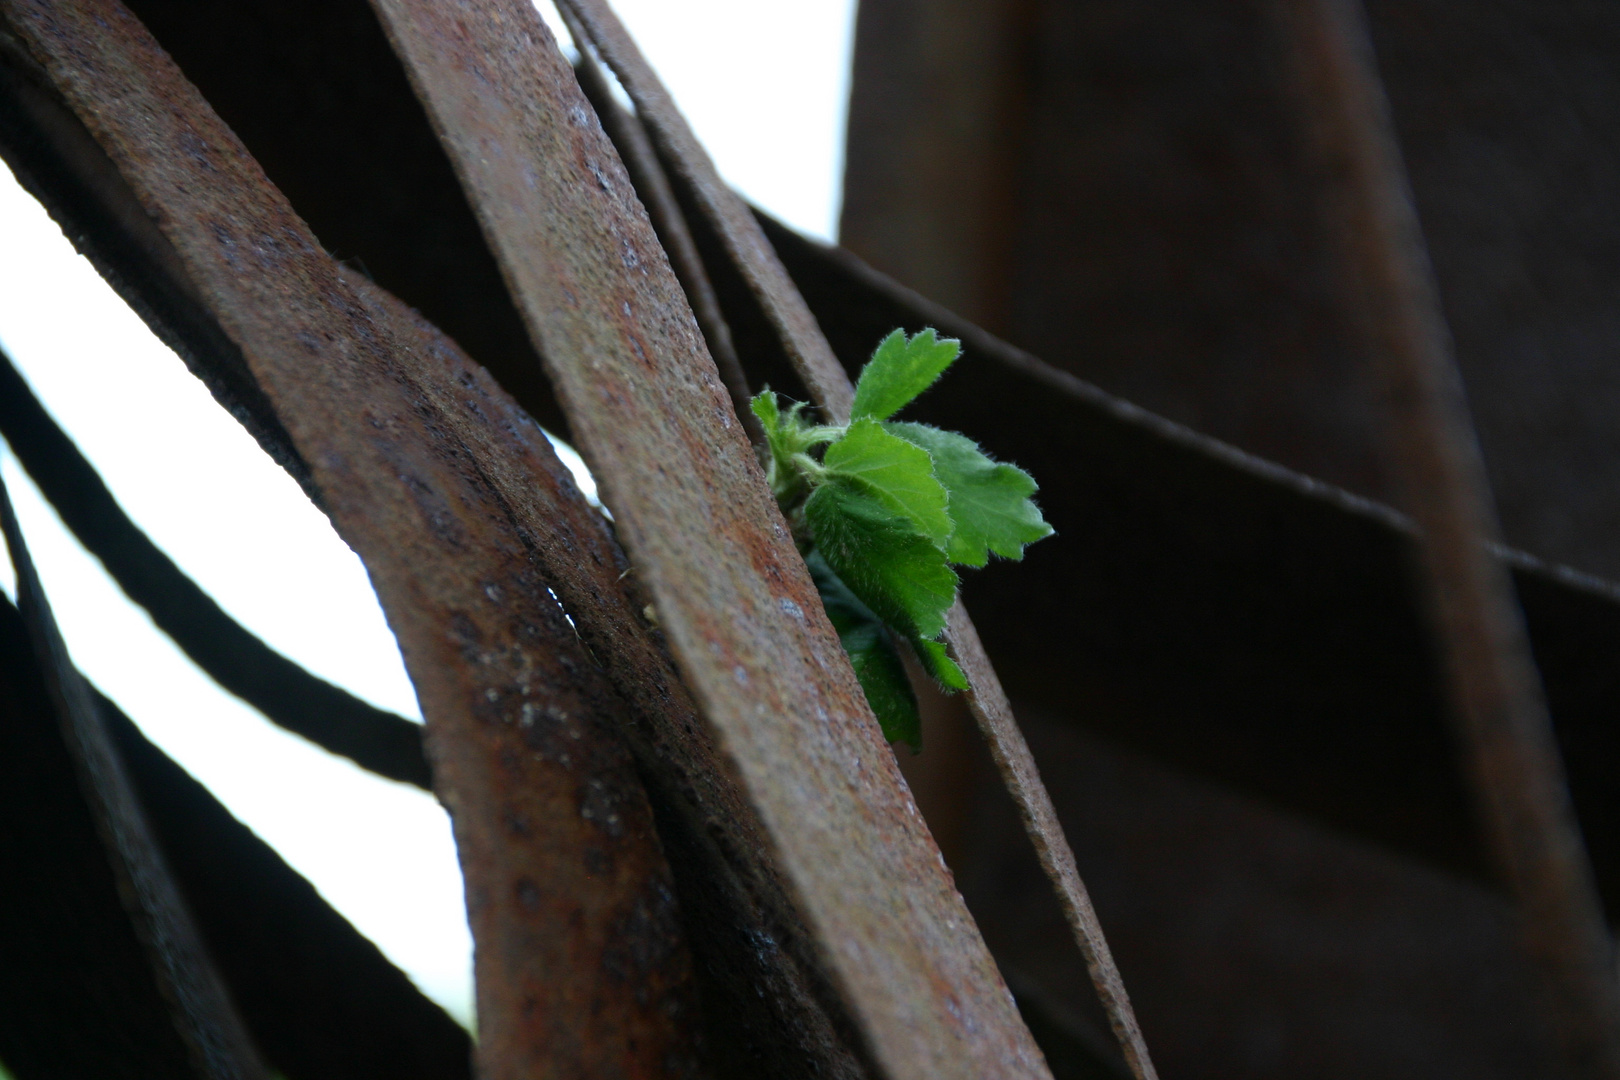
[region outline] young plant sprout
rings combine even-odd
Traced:
[[[785,408],[769,388],[751,400],[752,410],[764,427],[768,448],[767,476],[867,698],[887,738],[921,749],[917,704],[896,645],[907,641],[924,671],[948,693],[967,689],[966,679],[940,639],[959,584],[952,564],[983,568],[991,554],[1021,560],[1025,546],[1053,533],[1030,497],[1038,488],[1033,478],[1013,465],[995,462],[967,437],[925,425],[889,419],[935,382],[960,354],[960,343],[927,329],[909,339],[899,328],[883,340],[858,378],[850,423],[840,427],[813,423],[801,402]]]

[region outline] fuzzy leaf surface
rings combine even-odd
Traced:
[[[886,420],[933,384],[960,354],[960,343],[954,339],[939,339],[931,327],[908,339],[902,330],[897,329],[885,338],[861,372],[856,386],[851,416],[856,420],[867,418]]]
[[[913,639],[912,643],[922,666],[929,676],[946,689],[952,691],[962,691],[968,689],[967,679],[961,669],[947,653],[945,643],[926,639]]]
[[[947,510],[948,493],[935,475],[933,459],[927,450],[885,430],[876,420],[866,419],[853,422],[844,437],[827,447],[824,459],[828,483],[844,486],[881,504],[893,514],[908,519],[939,548],[945,549],[954,528]]]
[[[855,596],[830,568],[818,550],[812,549],[806,560],[825,608],[886,739],[906,742],[913,751],[920,750],[921,732],[916,700],[902,662],[886,630],[875,614]]]
[[[946,612],[955,600],[957,579],[943,552],[907,518],[898,516],[878,501],[845,484],[827,483],[817,488],[804,503],[804,513],[816,546],[832,570],[878,618],[908,637],[934,638],[944,629]]]
[[[751,399],[750,404],[751,410],[761,422],[763,428],[768,436],[775,434],[780,429],[780,408],[776,392],[766,389]]]
[[[883,425],[888,432],[928,452],[938,481],[949,491],[948,512],[955,527],[946,550],[951,562],[978,567],[986,565],[989,552],[1014,560],[1022,559],[1024,546],[1051,535],[1053,531],[1029,497],[1038,489],[1033,477],[1013,465],[992,461],[972,440],[959,434],[916,423],[894,422]]]
[[[869,704],[878,720],[886,740],[904,742],[915,752],[921,749],[920,719],[914,694],[901,660],[883,625],[874,622],[860,625],[849,632],[840,634],[840,639]]]

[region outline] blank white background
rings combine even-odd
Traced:
[[[419,721],[415,698],[362,566],[303,495],[83,261],[41,209],[0,165],[0,342],[56,419],[92,461],[131,517],[233,616],[285,655],[370,701]],[[58,620],[77,664],[158,743],[276,849],[429,994],[465,1023],[471,1016],[470,944],[448,821],[430,795],[371,775],[277,728],[213,684],[164,637],[67,533],[6,449],[0,465]],[[830,239],[835,233],[854,0],[764,3],[741,0],[619,0],[615,5],[727,178],[753,201],[806,232]],[[0,584],[14,597],[9,561],[0,561]]]

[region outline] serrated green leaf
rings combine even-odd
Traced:
[[[892,422],[883,425],[886,431],[930,453],[935,476],[949,493],[948,512],[955,527],[946,549],[950,561],[981,568],[988,560],[988,551],[1013,560],[1022,559],[1024,546],[1051,535],[1053,531],[1029,497],[1038,489],[1033,477],[1012,465],[991,460],[967,437],[916,423]]]
[[[751,399],[750,406],[751,410],[760,421],[767,435],[777,432],[780,427],[780,409],[777,396],[774,391],[767,388]]]
[[[932,385],[960,354],[960,343],[954,339],[939,339],[931,327],[908,339],[902,330],[897,329],[885,338],[861,372],[857,383],[852,410],[852,419],[871,418],[877,420],[886,420]]]
[[[915,751],[920,750],[920,724],[915,696],[901,660],[887,631],[874,613],[856,597],[827,564],[818,549],[812,549],[805,559],[828,615],[838,635],[870,706],[888,740],[905,742]]]
[[[844,484],[828,483],[817,488],[804,503],[804,515],[817,548],[829,566],[876,616],[908,637],[934,638],[943,630],[946,612],[955,600],[957,580],[942,551],[907,518],[900,517],[874,499]]]
[[[894,514],[908,519],[936,545],[944,549],[953,531],[952,520],[947,512],[948,492],[935,477],[933,461],[928,451],[887,431],[875,420],[866,419],[853,422],[843,437],[827,447],[824,458],[825,482],[843,485],[878,502]]]
[[[968,683],[965,675],[953,659],[947,654],[946,647],[942,642],[924,639],[914,639],[912,643],[922,666],[932,679],[950,692],[968,690]]]

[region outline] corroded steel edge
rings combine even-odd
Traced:
[[[156,991],[164,1000],[195,1075],[204,1080],[268,1080],[269,1073],[230,1000],[176,886],[85,682],[71,663],[30,556],[4,484],[0,482],[0,526],[16,575],[17,605],[29,632],[40,670],[112,870],[126,914],[146,952]]]
[[[604,0],[560,0],[558,6],[583,28],[589,40],[622,83],[663,154],[715,225],[717,234],[782,343],[813,399],[835,420],[848,415],[854,392],[804,301],[743,201],[720,180],[712,162],[631,38]]]
[[[796,370],[816,403],[833,423],[847,418],[853,397],[852,385],[746,203],[721,179],[682,116],[624,28],[604,0],[558,0],[560,5],[613,69],[647,125],[701,206],[777,331]],[[1051,880],[1128,1064],[1138,1080],[1153,1080],[1155,1072],[1127,994],[1053,808],[1000,683],[980,645],[964,607],[955,606],[946,638],[969,678],[969,705],[1008,791],[1013,796],[1040,863]]]
[[[602,516],[574,497],[558,501],[543,519],[528,521],[536,559],[582,640],[633,710],[630,742],[654,802],[657,827],[671,858],[684,923],[699,966],[710,1063],[726,1075],[834,1078],[866,1074],[849,1049],[856,1043],[818,972],[816,958],[774,867],[766,860],[758,820],[724,768],[656,630],[641,616],[646,600]],[[87,130],[56,95],[46,75],[23,54],[0,53],[29,64],[31,86],[38,89],[15,143],[3,147],[75,243],[149,323],[158,323],[200,378],[218,378],[217,364],[243,366],[240,352],[201,306],[177,256]],[[538,477],[556,472],[555,457],[520,405],[435,328],[407,311],[479,423],[461,427],[469,451],[517,509],[528,505]],[[318,496],[289,441],[277,456],[293,464],[312,496]],[[265,401],[259,426],[286,434]],[[411,724],[421,776],[428,775],[418,728]],[[349,275],[358,290],[374,287]],[[247,389],[263,400],[256,382]],[[178,312],[172,297],[186,298]]]
[[[51,5],[21,0],[0,7],[109,155],[173,247],[198,294],[243,354],[309,465],[339,532],[364,556],[423,703],[439,791],[453,815],[477,946],[481,1056],[486,1076],[697,1075],[690,966],[646,798],[616,730],[625,714],[543,580],[525,538],[529,525],[561,518],[579,499],[564,471],[536,437],[519,491],[493,486],[459,435],[488,423],[476,400],[459,398],[440,351],[402,305],[346,275],[326,256],[240,145],[129,14],[111,0]]]
[[[892,1076],[1047,1075],[898,775],[737,422],[681,292],[615,154],[534,9],[519,0],[427,4],[415,0],[378,0],[377,7],[460,173],[527,319],[683,671],[763,822],[831,974],[878,1063]]]
[[[751,410],[748,383],[717,296],[692,235],[643,125],[614,99],[608,75],[588,50],[582,51],[574,67],[582,89],[617,150],[686,295],[737,413],[755,446],[764,443],[764,430]],[[584,39],[582,29],[573,31],[577,42]],[[568,10],[563,9],[564,21],[571,21]]]
[[[1375,352],[1372,358],[1386,410],[1389,466],[1418,531],[1422,579],[1447,678],[1451,710],[1486,838],[1516,900],[1529,953],[1572,1076],[1620,1078],[1620,985],[1616,979],[1613,948],[1573,809],[1523,618],[1506,568],[1489,547],[1500,538],[1495,509],[1435,285],[1363,14],[1355,0],[1294,0],[1279,7],[1301,50],[1295,75],[1315,111],[1316,137],[1339,177],[1340,242],[1349,279],[1361,295]]]

